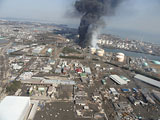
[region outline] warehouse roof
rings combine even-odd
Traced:
[[[115,88],[110,88],[110,92],[111,91],[113,95],[119,95],[119,94],[116,90]]]
[[[144,82],[154,86],[160,88],[160,82],[148,77],[138,74],[137,74],[133,77],[136,79]]]
[[[118,84],[120,85],[127,84],[127,81],[124,80],[117,75],[110,75],[110,78]]]
[[[26,112],[26,108],[29,108],[30,101],[30,97],[24,97],[12,96],[8,96],[6,97],[1,101],[0,106],[0,120],[18,120],[22,119],[22,115],[23,117],[25,110]]]
[[[71,80],[44,80],[43,83],[48,84],[56,84],[69,85],[75,85],[76,84],[75,81]]]

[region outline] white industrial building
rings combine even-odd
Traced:
[[[111,93],[115,96],[119,96],[119,94],[116,90],[115,88],[110,88]]]
[[[110,79],[111,79],[118,84],[121,85],[127,84],[127,81],[124,80],[117,75],[110,75]]]
[[[139,80],[146,83],[154,86],[160,88],[160,82],[145,76],[138,74],[137,74],[133,77],[137,80]]]
[[[88,67],[83,68],[85,69],[85,73],[90,74],[91,74],[91,69]]]
[[[25,118],[27,115],[27,113],[29,113],[31,103],[30,102],[30,97],[26,97],[12,96],[8,96],[4,98],[0,103],[0,120],[25,120]]]

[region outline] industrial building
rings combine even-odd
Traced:
[[[160,88],[160,82],[157,81],[148,77],[138,74],[137,74],[133,77],[137,80],[139,80],[146,83],[154,86]]]
[[[160,92],[155,90],[152,90],[152,92],[155,98],[160,102]]]
[[[59,85],[57,84],[68,85],[74,85],[77,83],[75,81],[71,80],[56,79],[46,80],[48,79],[46,79],[30,79],[21,81],[23,84],[27,84],[38,85],[50,85],[54,84]]]
[[[31,103],[30,102],[30,97],[22,97],[12,96],[8,96],[6,97],[1,101],[0,106],[0,120],[25,120],[25,117],[28,115]]]
[[[121,85],[127,84],[127,81],[124,80],[117,75],[110,75],[110,79],[111,79],[118,84]]]
[[[117,53],[116,56],[117,61],[120,62],[124,62],[125,58],[125,57],[124,53]]]
[[[160,61],[158,61],[152,60],[151,62],[157,65],[160,65]]]
[[[0,120],[33,120],[35,115],[37,111],[37,106],[38,108],[39,101],[35,100],[30,100],[30,97],[14,96],[8,96],[4,98],[0,103]]]
[[[91,69],[88,67],[83,68],[85,69],[85,73],[90,74],[91,74]]]
[[[139,101],[134,98],[136,97],[130,96],[128,98],[132,104],[137,105],[141,103]]]
[[[38,54],[46,47],[44,46],[39,46],[35,48],[34,48],[32,52],[34,53],[32,54]]]
[[[111,93],[115,96],[119,96],[119,94],[116,90],[115,88],[110,88]]]

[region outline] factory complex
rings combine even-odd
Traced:
[[[113,35],[108,34],[98,36],[98,48],[91,46],[83,48],[76,43],[78,39],[77,29],[69,28],[64,25],[58,25],[46,23],[27,22],[22,22],[0,21],[0,26],[1,36],[9,40],[8,43],[0,48],[0,99],[0,120],[160,120],[160,78],[160,68],[159,61],[151,59],[140,57],[127,56],[126,52],[116,50],[115,52],[108,51],[114,47],[129,50],[139,50],[139,48],[144,48],[155,51],[158,50],[158,46],[150,45],[152,47],[146,47],[150,44],[130,40],[126,41],[122,40]],[[106,49],[106,45],[110,47]]]

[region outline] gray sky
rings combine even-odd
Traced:
[[[110,17],[106,17],[105,19],[107,26],[105,30],[103,31],[110,32],[121,35],[123,34],[124,37],[129,37],[134,38],[132,37],[133,35],[135,39],[142,38],[149,40],[152,39],[157,42],[160,41],[160,0],[125,0],[128,2],[125,2],[118,8],[115,16]],[[80,19],[79,17],[71,17],[70,13],[72,13],[73,9],[74,1],[76,0],[0,0],[1,1],[0,10],[0,17],[7,17],[32,19],[41,20],[45,20],[60,24],[68,24],[74,26],[78,26]]]

